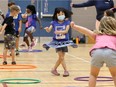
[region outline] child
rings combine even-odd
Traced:
[[[47,32],[50,32],[53,28],[54,33],[53,37],[53,41],[50,43],[53,43],[55,46],[55,44],[59,45],[61,43],[66,44],[64,42],[70,41],[69,40],[69,33],[68,33],[70,26],[70,21],[65,19],[68,17],[66,15],[67,13],[65,9],[63,8],[56,8],[53,16],[53,21],[51,23],[50,27],[47,27],[45,28]],[[50,72],[53,74],[57,76],[61,75],[57,72],[57,69],[60,64],[62,64],[63,68],[64,68],[64,72],[63,76],[65,77],[69,76],[69,73],[66,66],[64,56],[65,58],[65,53],[68,52],[68,48],[69,47],[66,46],[62,47],[56,48],[56,52],[58,53],[59,58],[56,63],[52,71]]]
[[[40,25],[40,29],[42,29],[41,21],[40,20],[36,15],[36,10],[34,5],[28,5],[26,9],[26,14],[22,15],[24,16],[27,15],[26,18],[27,16],[26,25],[25,33],[24,37],[24,41],[27,45],[29,50],[31,50],[33,46],[35,46],[37,42],[37,40],[34,40],[33,34],[36,30],[36,21],[38,21]],[[30,45],[28,38],[29,37],[30,37],[31,43]]]
[[[113,17],[109,17],[105,16],[100,22],[99,30],[97,30],[94,32],[88,29],[74,24],[74,22],[71,22],[71,24],[72,28],[86,35],[87,35],[96,41],[95,45],[93,47],[90,52],[91,58],[92,56],[91,63],[91,67],[90,76],[89,83],[89,87],[96,87],[96,80],[98,76],[100,70],[104,63],[106,63],[107,68],[108,67],[114,81],[115,87],[116,87],[116,21]]]
[[[20,33],[22,29],[22,17],[20,12],[18,15],[13,18],[14,20],[15,26],[15,30],[17,35],[16,40],[16,55],[19,55],[19,41]],[[9,8],[14,5],[16,4],[13,2],[9,2],[8,5]],[[10,16],[10,12],[8,10],[8,14],[7,12],[6,17],[9,17]],[[18,5],[19,9],[21,8],[19,7]],[[20,11],[21,11],[21,10],[20,9]]]
[[[14,5],[10,7],[10,16],[6,18],[5,19],[2,25],[3,25],[2,28],[2,30],[0,32],[1,35],[5,29],[4,40],[4,44],[5,48],[4,46],[3,59],[3,65],[7,65],[7,59],[6,61],[7,51],[10,50],[11,51],[12,59],[12,64],[15,65],[16,64],[15,59],[15,54],[14,56],[15,52],[14,50],[15,48],[15,32],[14,28],[13,17],[15,17],[19,12],[19,8],[15,5]]]

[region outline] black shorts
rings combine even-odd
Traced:
[[[59,51],[64,52],[68,52],[68,47],[66,46],[67,47],[56,48],[56,52],[61,52]]]

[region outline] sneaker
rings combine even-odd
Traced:
[[[19,51],[17,49],[16,51],[16,56],[20,55],[19,54]]]
[[[16,62],[14,61],[10,64],[15,65],[16,65]]]
[[[38,39],[36,39],[31,43],[31,47],[33,47],[37,45]]]
[[[32,47],[30,45],[28,48],[28,51],[32,51]]]
[[[61,76],[60,75],[57,71],[58,70],[52,70],[51,73],[57,76]]]
[[[69,76],[69,72],[68,71],[64,71],[63,77],[68,77]]]
[[[50,47],[45,44],[43,44],[43,48],[46,48],[44,49],[49,50]]]
[[[7,65],[7,61],[5,61],[4,60],[3,65]]]

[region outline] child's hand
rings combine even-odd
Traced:
[[[70,6],[73,7],[73,3],[71,3]]]
[[[50,28],[48,27],[46,27],[43,29],[47,30]]]
[[[53,33],[57,34],[61,34],[61,31],[57,31],[57,30]]]
[[[70,24],[72,28],[74,27],[75,23],[72,21]]]
[[[27,14],[25,13],[26,14],[22,14],[22,18],[27,18]]]

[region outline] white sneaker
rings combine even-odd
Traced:
[[[32,47],[30,45],[28,48],[28,51],[32,51]]]

